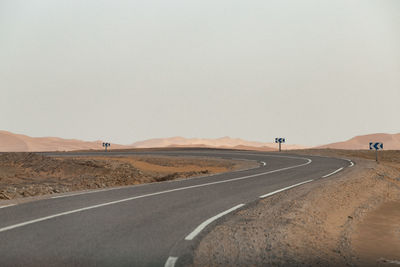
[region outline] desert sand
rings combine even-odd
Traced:
[[[277,144],[273,143],[266,143],[262,142],[248,141],[238,138],[232,138],[227,136],[215,139],[192,138],[176,137],[155,139],[151,139],[134,143],[132,145],[133,147],[140,148],[165,147],[194,147],[192,146],[200,147],[223,148],[246,149],[253,149],[267,151],[277,150]],[[283,144],[283,149],[301,149],[306,148],[305,146],[289,144]]]
[[[28,152],[51,151],[62,151],[85,150],[95,149],[97,150],[102,149],[102,141],[97,141],[91,142],[83,141],[75,139],[64,139],[56,137],[31,137],[26,135],[18,134],[13,133],[5,131],[0,131],[0,152]],[[130,148],[127,146],[119,145],[115,144],[111,144],[111,148],[115,149]]]
[[[102,141],[84,141],[76,139],[66,139],[55,137],[32,137],[25,135],[12,133],[5,131],[0,131],[0,152],[28,152],[51,151],[95,150],[102,150]],[[274,143],[248,141],[238,138],[223,137],[215,139],[172,137],[170,138],[164,138],[152,139],[136,142],[130,145],[112,144],[110,149],[154,148],[177,147],[200,147],[248,150],[269,151],[277,151],[278,145]],[[400,150],[400,134],[392,134],[378,133],[373,134],[358,136],[346,141],[319,146],[314,148],[327,148],[353,150],[369,150],[369,142],[384,142],[384,150]],[[305,146],[287,143],[282,145],[282,150],[295,150],[309,148]]]
[[[62,157],[58,158],[45,156],[34,153],[0,153],[0,200],[12,199],[37,196],[81,190],[104,188],[155,182],[215,174],[224,172],[250,168],[258,166],[258,162],[202,158],[190,158],[159,156],[144,156],[108,157],[103,156],[91,157]]]
[[[317,147],[315,148],[330,148],[337,149],[358,150],[363,150],[361,149],[369,150],[369,142],[383,142],[385,150],[400,150],[400,133],[396,134],[376,133],[377,134],[372,134],[357,136],[350,139],[346,141],[328,144]]]
[[[85,141],[74,139],[66,139],[55,137],[32,137],[25,135],[12,133],[5,131],[0,131],[0,152],[30,152],[53,151],[95,150],[102,150],[102,141]],[[111,144],[110,150],[119,149],[144,148],[184,147],[198,147],[219,148],[266,151],[275,151],[279,147],[274,143],[267,143],[248,141],[237,138],[224,137],[215,139],[205,139],[193,138],[173,137],[171,138],[167,138],[151,139],[134,143],[130,145]],[[294,149],[302,149],[307,148],[304,146],[289,144],[283,144],[283,150]]]
[[[357,155],[357,151],[311,150],[301,152],[309,154],[352,158],[356,165],[343,171],[337,175],[298,187],[256,202],[249,207],[226,217],[200,241],[194,255],[194,266],[391,266],[397,266],[400,262],[400,151],[383,151],[381,163],[377,164],[373,159],[374,154],[364,150]]]

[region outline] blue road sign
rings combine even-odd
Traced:
[[[379,150],[383,149],[383,143],[379,142],[370,142],[369,145],[369,149],[371,150],[376,149],[374,150]]]
[[[285,138],[275,138],[275,143],[285,143]]]

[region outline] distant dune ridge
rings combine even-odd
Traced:
[[[56,151],[90,150],[97,150],[102,149],[102,141],[95,141],[91,142],[74,139],[65,139],[54,137],[32,137],[0,130],[0,152],[23,152]],[[225,148],[249,150],[272,151],[277,150],[277,144],[273,143],[267,143],[248,141],[237,138],[223,137],[215,139],[208,139],[176,137],[167,138],[151,139],[134,143],[130,145],[111,144],[111,149],[147,148],[164,147],[200,147],[221,148]],[[306,147],[298,145],[284,144],[282,149],[301,149]]]
[[[0,130],[0,152],[17,152],[62,151],[85,150],[98,150],[102,149],[102,141],[85,141],[74,139],[65,139],[54,137],[32,137]],[[130,145],[111,144],[111,149],[147,148],[166,147],[198,147],[221,148],[226,148],[248,150],[271,151],[277,150],[277,144],[273,143],[268,143],[249,141],[237,138],[223,137],[215,139],[191,138],[175,137],[165,138],[151,139],[134,143]],[[356,150],[361,149],[369,149],[368,145],[370,141],[378,141],[384,143],[384,149],[389,150],[400,150],[400,134],[391,134],[380,133],[358,136],[343,142],[334,143],[316,147],[317,148],[352,149]],[[306,146],[287,144],[283,144],[282,149],[285,150],[311,148]]]
[[[71,151],[75,150],[98,149],[102,149],[102,141],[98,141],[90,142],[73,139],[65,139],[54,137],[30,137],[25,135],[19,134],[15,134],[10,132],[4,131],[0,131],[0,152],[28,152],[51,151]],[[126,146],[112,144],[111,146],[114,148],[126,148]]]
[[[396,134],[376,133],[377,134],[372,134],[357,136],[350,139],[346,141],[334,143],[329,144],[317,147],[318,148],[346,149],[353,150],[369,149],[369,142],[383,142],[385,150],[400,150],[400,133]]]
[[[248,149],[254,149],[266,151],[271,151],[277,149],[277,144],[273,143],[268,143],[249,141],[237,138],[223,137],[215,139],[188,138],[178,137],[170,137],[172,138],[167,138],[151,139],[134,143],[132,146],[136,148],[142,148],[165,147],[198,147],[225,148]],[[298,149],[305,148],[304,146],[287,144],[283,144],[283,149]]]

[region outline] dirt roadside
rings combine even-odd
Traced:
[[[75,191],[132,185],[208,175],[257,167],[258,163],[254,161],[234,160],[194,157],[144,156],[109,157],[69,157],[55,158],[33,153],[0,153],[0,200],[26,199],[32,197]]]
[[[348,151],[324,151],[302,151],[298,153],[352,158],[356,162],[355,166],[327,179],[322,179],[284,192],[259,201],[219,222],[216,227],[204,236],[194,253],[193,266],[364,266],[399,266],[400,260],[400,151],[382,153],[383,162],[379,164],[367,159],[374,157],[373,153]]]

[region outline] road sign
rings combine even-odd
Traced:
[[[375,150],[376,152],[375,151],[376,157],[376,162],[378,162],[378,150],[382,150],[383,148],[383,143],[379,142],[370,142],[369,145],[370,150]]]
[[[110,147],[111,144],[106,142],[104,142],[103,141],[102,146],[105,147],[105,152],[107,152],[107,148]]]
[[[379,150],[383,149],[383,143],[377,142],[370,142],[369,145],[370,150],[375,149],[375,150]]]
[[[275,143],[279,143],[279,152],[281,152],[281,143],[285,143],[285,138],[275,138]]]

